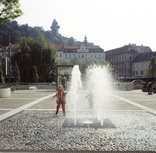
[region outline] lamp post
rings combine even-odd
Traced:
[[[0,32],[5,33],[3,34],[8,35],[9,39],[8,37],[8,45],[5,50],[5,75],[7,76],[8,74],[9,78],[9,83],[10,81],[10,71],[11,57],[11,53],[10,44],[11,46],[10,39],[10,34],[7,33],[0,30]]]

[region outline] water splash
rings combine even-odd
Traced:
[[[94,65],[87,68],[85,77],[81,78],[81,75],[78,64],[73,67],[72,74],[70,90],[68,96],[68,105],[70,110],[72,110],[70,116],[73,116],[71,117],[75,118],[75,125],[76,123],[76,118],[82,116],[82,114],[90,112],[90,116],[98,118],[98,120],[101,120],[101,125],[103,124],[103,120],[101,116],[103,116],[102,114],[104,109],[107,104],[108,106],[108,93],[111,93],[112,91],[112,85],[111,87],[112,78],[108,69],[107,66],[98,66]],[[91,103],[89,103],[90,99],[92,101],[92,105],[88,105]],[[82,79],[83,81],[80,80]]]
[[[106,106],[109,105],[109,98],[108,93],[111,93],[112,91],[112,83],[111,85],[112,80],[111,73],[110,75],[109,68],[106,66],[98,66],[94,65],[89,67],[86,72],[86,88],[92,92],[93,94],[93,101],[94,105],[93,110],[95,116],[95,113],[97,117],[100,121],[103,112]]]
[[[79,68],[78,64],[77,66],[76,64],[73,68],[72,73],[71,84],[69,93],[67,97],[69,99],[68,102],[69,106],[68,104],[70,110],[72,110],[71,112],[73,117],[76,119],[77,115],[78,107],[79,105],[78,104],[80,100],[79,95],[79,90],[82,88],[81,75]],[[76,120],[75,121],[75,125],[76,124]]]

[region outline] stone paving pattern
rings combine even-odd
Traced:
[[[27,109],[0,122],[0,151],[4,152],[9,151],[15,152],[16,151],[28,151],[33,152],[42,151],[42,152],[55,150],[60,151],[62,150],[67,151],[136,151],[156,151],[156,115],[148,112],[137,107],[120,100],[110,96],[109,103],[110,103],[104,110],[102,114],[103,118],[110,119],[116,128],[96,128],[63,128],[62,125],[65,119],[63,116],[61,108],[57,117],[55,115],[56,101],[50,97]],[[0,115],[11,110],[1,110],[4,109],[14,109],[31,102],[39,98],[55,93],[55,90],[22,90],[16,91],[12,93],[10,98],[0,98]],[[150,95],[139,90],[134,90],[132,91],[113,91],[112,95],[113,94],[117,95],[130,100],[137,103],[156,110],[156,94]],[[94,118],[94,116],[89,109],[88,112],[82,112],[78,117],[89,117]],[[68,106],[67,104],[67,109],[66,118],[70,118],[73,114],[69,112]]]

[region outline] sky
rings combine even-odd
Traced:
[[[71,37],[78,41],[84,41],[85,34],[89,43],[90,42],[101,47],[105,51],[116,48],[121,47],[125,45],[132,44],[148,46],[154,51],[156,51],[156,10],[155,8],[156,4],[156,0],[19,0],[20,5],[22,10],[24,14],[15,20],[20,24],[27,24],[32,27],[37,26],[42,27],[46,30],[50,30],[50,26],[55,18],[59,26],[60,26],[59,33],[63,36],[70,38]]]

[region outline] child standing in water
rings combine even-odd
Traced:
[[[58,91],[57,92],[53,97],[53,98],[57,97],[57,101],[55,102],[57,102],[56,113],[55,112],[56,116],[59,110],[61,104],[62,106],[62,108],[64,116],[65,116],[65,103],[66,105],[65,99],[67,92],[65,91],[64,90],[62,85],[59,85],[58,87]]]
[[[93,98],[93,94],[91,90],[90,90],[87,96],[90,108],[93,108],[94,107]]]

